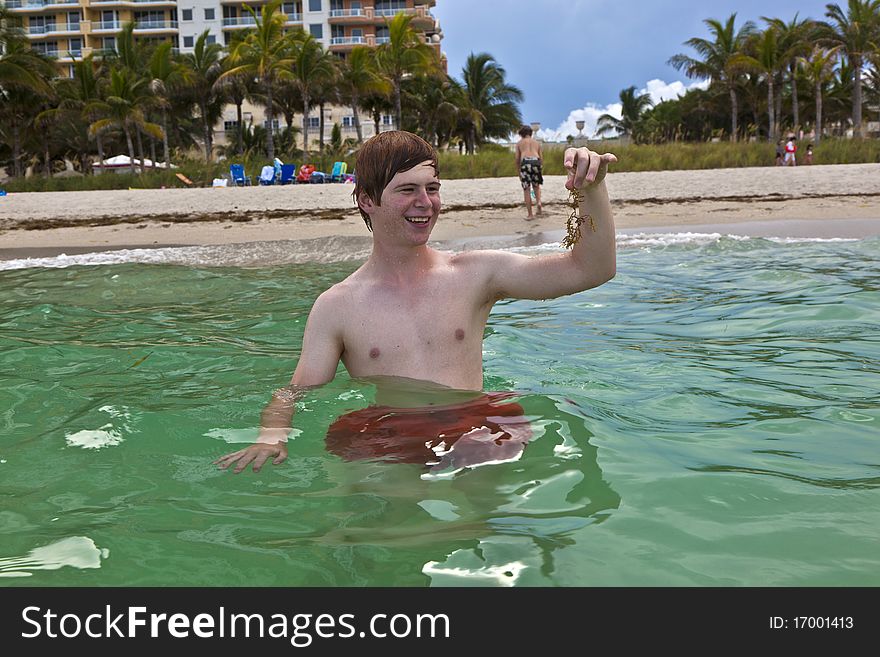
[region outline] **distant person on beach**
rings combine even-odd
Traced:
[[[804,163],[807,165],[811,165],[813,162],[813,144],[811,143],[807,145],[805,154]]]
[[[784,155],[785,149],[783,140],[779,139],[776,146],[775,163],[776,166],[783,166]]]
[[[785,151],[784,164],[787,166],[796,166],[796,152],[797,150],[796,137],[791,135],[785,146]]]
[[[540,142],[533,138],[533,132],[530,126],[524,126],[519,130],[520,140],[516,146],[515,155],[517,167],[524,194],[524,199],[527,211],[527,221],[534,218],[532,211],[532,201],[530,191],[534,190],[537,216],[542,216],[541,186],[543,182],[542,169],[542,151]]]
[[[405,131],[388,131],[367,140],[356,157],[357,180],[352,194],[373,241],[372,253],[362,267],[318,296],[307,319],[300,355],[290,385],[277,391],[262,413],[257,443],[215,460],[220,468],[242,472],[250,463],[257,472],[269,458],[275,465],[285,460],[295,403],[310,389],[334,380],[340,360],[351,377],[375,380],[378,404],[382,381],[396,385],[395,403],[351,412],[334,422],[325,440],[327,449],[347,459],[371,457],[427,464],[423,455],[458,466],[516,457],[530,436],[521,407],[506,400],[512,393],[483,393],[482,345],[486,323],[493,305],[503,299],[545,300],[580,292],[608,282],[616,273],[615,227],[605,181],[608,164],[618,161],[613,154],[599,154],[584,148],[566,148],[562,161],[568,174],[565,188],[578,191],[582,236],[569,252],[533,257],[502,250],[439,251],[426,245],[441,212],[440,183],[436,150],[421,138]],[[434,416],[399,407],[408,405],[404,396],[423,392],[421,406],[440,403]],[[399,453],[406,443],[423,456]]]

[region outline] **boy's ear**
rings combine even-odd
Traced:
[[[358,207],[366,212],[371,211],[376,205],[366,192],[362,191],[357,197],[357,201]]]

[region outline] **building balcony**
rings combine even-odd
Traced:
[[[6,0],[6,8],[10,10],[23,12],[34,11],[40,11],[44,9],[55,7],[69,7],[72,5],[78,5],[78,0]]]
[[[134,33],[156,32],[177,31],[178,27],[178,21],[162,20],[164,21],[137,21],[134,27]]]
[[[32,37],[53,36],[67,34],[81,34],[80,24],[51,24],[42,26],[28,26],[28,35]]]
[[[114,33],[120,31],[122,25],[120,21],[92,21],[91,28],[91,33]]]
[[[177,6],[177,0],[91,0],[89,6],[92,7],[100,6],[104,7],[109,6],[135,6],[139,7],[152,6]]]
[[[222,27],[225,29],[237,29],[253,27],[256,25],[256,20],[253,16],[247,15],[247,16],[224,18],[222,20]]]
[[[348,25],[350,24],[359,25],[372,23],[374,19],[372,13],[372,8],[365,8],[363,9],[353,9],[331,10],[329,15],[328,22],[335,25],[342,24]]]
[[[344,36],[342,37],[331,37],[330,42],[330,46],[343,46],[366,45],[367,41],[366,37],[360,36]]]

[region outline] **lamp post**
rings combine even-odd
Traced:
[[[537,140],[537,133],[540,129],[541,123],[539,122],[532,122],[531,121],[530,126],[535,137]]]
[[[578,137],[579,139],[583,138],[583,136],[582,131],[585,125],[585,121],[583,120],[577,120],[575,124],[576,124],[576,128],[578,129]]]

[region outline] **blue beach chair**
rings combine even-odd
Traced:
[[[233,186],[251,186],[251,181],[250,177],[245,175],[244,167],[240,164],[230,164],[230,178]]]
[[[345,180],[345,176],[347,172],[347,163],[342,161],[335,162],[330,175],[330,182],[342,182]]]
[[[285,185],[294,183],[294,179],[296,170],[296,165],[290,164],[283,164],[281,168],[281,174],[279,180],[279,184]]]

